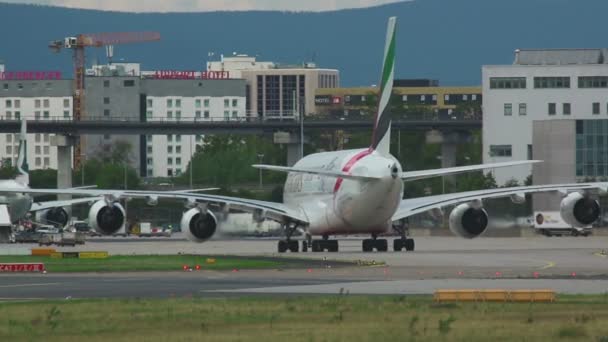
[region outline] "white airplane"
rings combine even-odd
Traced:
[[[289,173],[284,188],[284,203],[277,203],[214,195],[177,192],[88,189],[16,189],[0,186],[0,192],[39,194],[67,194],[83,196],[103,196],[89,210],[89,224],[102,234],[112,234],[121,227],[125,219],[124,210],[117,201],[122,198],[144,198],[152,205],[157,204],[159,198],[185,199],[188,210],[182,215],[181,228],[194,242],[203,242],[213,237],[221,222],[231,210],[251,212],[255,221],[272,220],[282,223],[286,238],[278,242],[278,252],[299,252],[299,242],[291,238],[295,231],[303,231],[305,238],[302,243],[302,251],[338,251],[338,240],[329,240],[329,236],[349,234],[369,234],[372,238],[363,240],[362,251],[388,251],[388,240],[376,238],[380,234],[389,232],[393,227],[402,237],[394,240],[394,251],[414,250],[414,240],[407,237],[407,218],[423,212],[456,205],[449,215],[449,227],[454,234],[466,238],[475,238],[487,230],[488,214],[483,208],[483,199],[510,197],[516,204],[525,201],[525,194],[541,192],[559,192],[565,195],[561,205],[561,214],[564,220],[575,227],[587,226],[599,217],[599,203],[590,196],[595,192],[608,190],[608,183],[563,184],[492,189],[409,199],[403,199],[403,182],[479,170],[534,163],[540,161],[520,161],[404,172],[398,160],[389,153],[391,121],[387,106],[392,91],[395,57],[395,17],[389,19],[380,87],[380,99],[370,148],[311,154],[303,158],[292,167],[253,165],[258,168]],[[313,240],[312,236],[321,236],[322,239]]]

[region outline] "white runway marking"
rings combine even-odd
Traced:
[[[38,283],[20,284],[0,285],[0,288],[7,288],[24,287],[43,286],[50,286],[55,285],[59,285],[62,283],[57,282],[55,283]]]

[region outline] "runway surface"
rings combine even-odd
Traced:
[[[211,255],[237,255],[285,258],[302,258],[301,268],[263,270],[170,272],[147,273],[79,274],[1,274],[0,279],[0,300],[49,298],[154,297],[162,298],[191,296],[210,297],[221,296],[336,293],[347,291],[352,294],[429,294],[440,288],[460,288],[553,289],[561,293],[608,293],[608,259],[602,251],[608,248],[608,237],[550,238],[543,237],[521,238],[483,238],[472,240],[443,237],[422,237],[416,238],[416,252],[360,253],[361,240],[355,238],[340,240],[340,253],[297,253],[280,255],[276,253],[276,240],[225,240],[196,244],[176,238],[169,239],[157,238],[133,241],[121,239],[115,242],[110,239],[88,241],[86,245],[74,248],[61,248],[61,250],[106,250],[113,254],[166,254],[187,253]],[[326,267],[324,262],[318,262],[323,259],[353,262],[353,266]],[[362,261],[366,264],[374,262],[377,266],[356,266],[353,261]]]

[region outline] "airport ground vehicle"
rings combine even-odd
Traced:
[[[583,236],[585,237],[592,234],[592,225],[590,224],[584,227],[577,228],[563,220],[559,211],[538,211],[534,213],[534,228],[538,233],[548,237],[565,235],[572,236]]]

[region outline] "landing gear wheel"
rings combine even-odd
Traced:
[[[414,251],[415,247],[414,239],[406,239],[405,242],[404,246],[407,252],[408,251]]]
[[[362,243],[362,248],[363,252],[371,252],[373,249],[373,240],[369,239],[364,239]]]
[[[377,239],[376,241],[375,239],[376,246],[376,250],[379,252],[386,252],[388,249],[388,243],[386,239]]]
[[[288,246],[288,248],[291,252],[296,253],[299,251],[299,245],[297,240],[291,240],[287,242]]]
[[[323,251],[320,240],[313,240],[312,243],[312,251],[315,252],[319,252]]]
[[[285,253],[287,249],[287,242],[283,240],[279,240],[281,241],[278,241],[278,252],[281,253]]]
[[[404,247],[405,243],[403,239],[400,238],[398,239],[393,240],[393,250],[397,252],[401,251]]]

